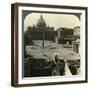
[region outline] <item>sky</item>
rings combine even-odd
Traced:
[[[50,27],[54,27],[55,31],[56,30],[61,27],[73,28],[77,26],[80,26],[80,20],[78,19],[79,18],[74,15],[68,14],[52,14],[48,13],[50,14],[46,13],[42,13],[42,15],[45,21],[47,26],[49,25]],[[41,13],[31,13],[27,15],[24,20],[24,31],[26,31],[28,26],[33,26],[33,24],[36,25],[40,17]]]

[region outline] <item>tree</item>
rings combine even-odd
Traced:
[[[31,37],[28,31],[27,30],[24,34],[24,45],[33,45],[33,42]]]

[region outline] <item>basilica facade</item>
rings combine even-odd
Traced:
[[[54,27],[49,27],[49,25],[46,25],[45,19],[44,21],[42,14],[38,20],[37,24],[32,26],[29,26],[27,29],[27,31],[29,35],[32,40],[46,40],[55,41],[56,30],[55,32]]]

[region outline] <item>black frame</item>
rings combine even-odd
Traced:
[[[88,24],[87,21],[88,23],[87,19],[88,21],[87,13],[88,15],[88,9],[87,7],[75,6],[68,6],[54,5],[49,5],[39,4],[25,3],[14,3],[16,4],[12,4],[11,7],[11,85],[15,87],[30,86],[34,86],[49,85],[64,84],[80,83],[87,83],[88,81],[88,67],[87,69],[88,65],[88,59],[87,61],[88,54],[88,50],[87,52],[88,48],[88,32],[87,28]],[[85,13],[86,15],[85,20],[86,26],[85,30],[86,28],[85,43],[86,44],[85,47],[86,45],[85,49],[86,53],[85,54],[86,59],[85,64],[86,68],[85,66],[85,80],[79,81],[72,81],[58,82],[43,83],[28,84],[30,83],[26,84],[18,84],[18,31],[19,33],[18,28],[18,7],[20,6],[27,6],[31,7],[29,6],[34,7],[42,7],[55,8],[59,8],[57,9],[61,8],[68,9],[74,9],[83,10],[87,11]]]

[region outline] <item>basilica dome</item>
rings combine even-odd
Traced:
[[[46,27],[46,23],[44,19],[43,18],[42,13],[37,23],[37,27]]]

